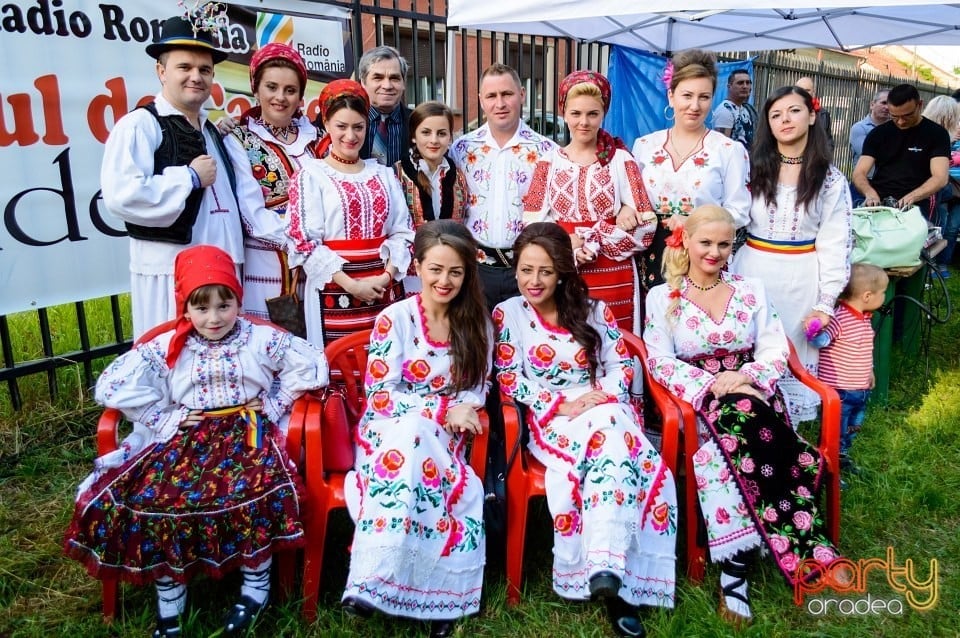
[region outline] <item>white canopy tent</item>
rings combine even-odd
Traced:
[[[842,2],[826,0],[792,0],[790,8],[764,8],[764,0],[718,0],[705,9],[706,0],[670,0],[658,6],[669,6],[672,11],[660,11],[623,0],[514,0],[508,2],[477,2],[473,0],[448,0],[448,25],[453,26],[517,33],[566,37],[588,42],[605,42],[664,54],[693,47],[719,51],[786,49],[806,47],[825,47],[845,50],[896,43],[916,45],[960,45],[960,4],[933,3],[928,0],[877,0],[869,6],[845,7]]]

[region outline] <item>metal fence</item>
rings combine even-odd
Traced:
[[[587,68],[606,72],[610,47],[600,44],[587,44],[568,39],[446,28],[444,0],[355,0],[323,2],[349,8],[352,12],[354,57],[358,60],[363,50],[385,43],[398,48],[410,62],[407,85],[407,102],[416,103],[431,99],[443,100],[455,111],[458,129],[471,130],[481,124],[482,116],[477,89],[483,68],[498,60],[517,69],[524,82],[527,96],[524,116],[533,128],[560,141],[566,133],[556,106],[556,88],[565,75],[575,69]],[[103,337],[96,343],[89,330],[85,301],[73,302],[73,312],[56,312],[56,326],[52,326],[49,309],[40,309],[12,317],[0,316],[0,348],[3,358],[0,381],[13,408],[20,411],[24,404],[20,386],[22,378],[45,374],[49,398],[54,401],[61,390],[57,372],[66,367],[78,367],[81,373],[69,376],[84,389],[93,385],[97,360],[123,352],[131,346],[130,336],[123,333],[124,318],[119,297],[109,297],[111,325],[96,332]],[[784,52],[768,52],[755,59],[755,102],[761,105],[767,93],[806,74],[814,77],[822,103],[832,113],[837,163],[846,173],[850,172],[850,152],[846,137],[850,126],[866,114],[871,97],[877,89],[909,80],[889,75],[858,71]],[[31,333],[39,333],[42,352],[18,360],[14,347],[26,323]],[[80,346],[59,351],[51,334],[76,329]],[[949,92],[949,88],[918,84],[923,96]],[[744,59],[746,55],[731,54],[722,59]]]
[[[754,103],[759,109],[768,95],[780,87],[793,84],[799,77],[808,76],[813,78],[821,106],[830,112],[832,134],[835,142],[834,163],[849,177],[852,173],[852,154],[849,144],[849,130],[852,125],[866,116],[869,110],[869,103],[878,90],[908,82],[916,85],[924,101],[937,94],[950,94],[953,90],[948,86],[916,82],[904,67],[902,75],[880,73],[861,68],[854,70],[847,66],[780,51],[770,51],[759,54],[754,63]]]

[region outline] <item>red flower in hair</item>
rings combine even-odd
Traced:
[[[672,299],[678,298],[682,295],[679,289],[672,289],[669,294],[669,297]]]
[[[812,98],[812,103],[814,112],[820,112],[821,108],[821,105],[820,100],[817,96]]]
[[[676,226],[669,237],[668,236],[665,242],[666,246],[677,249],[681,249],[683,246],[683,226]]]

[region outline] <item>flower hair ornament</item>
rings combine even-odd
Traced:
[[[183,18],[192,25],[194,36],[200,31],[207,31],[218,36],[218,42],[220,29],[228,26],[229,22],[225,4],[203,0],[195,0],[192,8],[188,7],[185,0],[179,0],[178,5],[183,11]]]
[[[665,243],[668,247],[680,250],[683,250],[683,235],[684,227],[678,225],[673,230],[671,234],[666,238]]]
[[[674,72],[674,66],[672,60],[668,61],[663,73],[662,79],[665,86],[668,91],[671,87],[671,83]]]

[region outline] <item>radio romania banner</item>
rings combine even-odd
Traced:
[[[137,106],[151,101],[160,90],[153,60],[145,53],[145,45],[157,39],[163,20],[182,11],[174,0],[1,0],[0,7],[0,199],[3,213],[0,237],[0,315],[129,291],[128,242],[122,223],[104,208],[100,195],[99,174],[104,142],[117,120]],[[228,4],[228,23],[220,31],[220,46],[230,57],[216,66],[213,90],[207,108],[237,117],[254,103],[250,92],[248,62],[257,47],[272,41],[286,42],[298,50],[307,62],[310,80],[305,93],[305,112],[312,120],[317,114],[317,95],[325,82],[354,74],[349,11],[335,6],[300,0],[242,0]]]

